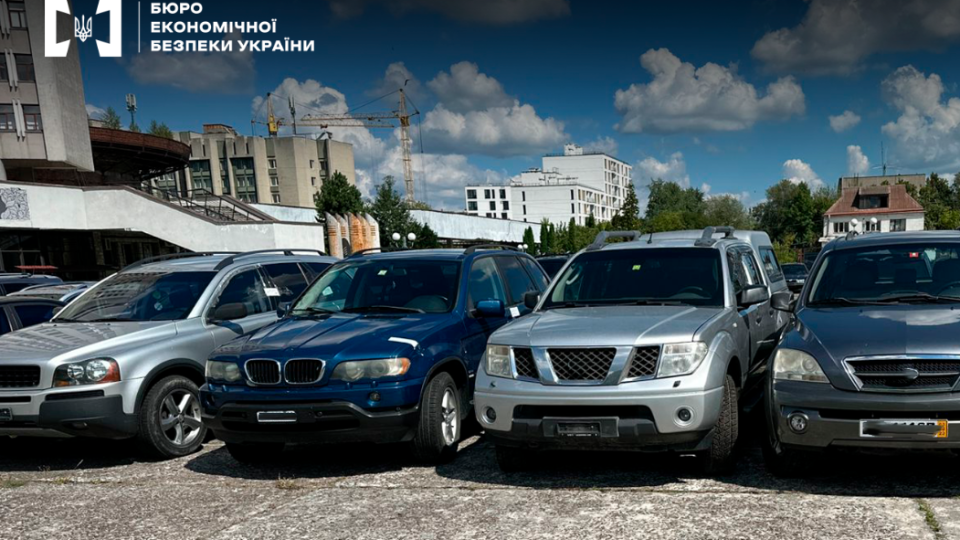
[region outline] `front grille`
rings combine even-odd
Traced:
[[[528,348],[514,348],[513,351],[516,368],[517,376],[523,378],[535,379],[539,380],[539,374],[533,356],[532,350]]]
[[[639,347],[634,349],[629,369],[626,378],[631,379],[647,377],[651,377],[655,375],[660,352],[660,346],[649,346],[647,347]]]
[[[324,364],[323,360],[313,359],[292,359],[287,361],[284,367],[284,373],[287,384],[313,384],[319,381],[323,374]]]
[[[260,385],[275,385],[279,384],[281,380],[280,371],[280,363],[274,360],[261,360],[248,360],[245,364],[245,370],[248,378],[252,383]]]
[[[546,406],[532,405],[517,405],[514,410],[514,419],[528,419],[541,420],[548,417],[565,418],[587,418],[616,417],[622,419],[644,419],[653,420],[653,415],[649,408],[644,406],[624,405],[607,406],[599,405],[550,405]]]
[[[891,392],[947,392],[952,390],[960,377],[960,360],[946,359],[864,359],[846,361],[851,373],[862,391]]]
[[[617,350],[613,348],[599,348],[567,349],[553,348],[548,350],[552,367],[559,381],[584,382],[601,382],[606,379],[615,356]]]
[[[39,366],[0,366],[0,388],[27,388],[39,386],[41,370]]]

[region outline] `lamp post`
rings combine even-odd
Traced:
[[[412,244],[416,240],[416,236],[413,232],[409,233],[405,236],[401,236],[400,233],[395,232],[390,236],[394,242],[399,242],[402,237],[403,242],[402,247],[407,250],[408,246],[408,240]]]

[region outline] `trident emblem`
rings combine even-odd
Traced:
[[[75,35],[81,42],[85,42],[92,34],[92,29],[93,17],[87,20],[85,16],[81,16],[82,20],[75,17]]]

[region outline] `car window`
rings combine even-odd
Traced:
[[[549,285],[550,280],[541,268],[541,267],[538,263],[531,259],[526,257],[521,257],[520,260],[531,276],[533,276],[535,284],[542,293]]]
[[[6,294],[8,294],[19,291],[30,286],[35,285],[34,283],[7,283],[3,285],[3,290],[4,288]]]
[[[22,327],[28,327],[48,321],[53,315],[54,306],[50,305],[44,305],[35,304],[31,305],[24,305],[16,306],[14,309],[21,323]]]
[[[748,285],[761,285],[763,284],[756,261],[752,253],[746,251],[740,252],[740,259]]]
[[[784,275],[775,253],[771,247],[762,247],[759,250],[764,270],[768,278],[772,281],[778,281],[783,279]]]
[[[727,255],[731,281],[732,283],[734,295],[739,295],[742,291],[744,287],[744,280],[742,275],[741,266],[738,260],[738,256],[736,253],[728,252]]]
[[[468,277],[468,310],[475,310],[477,302],[485,300],[499,300],[506,305],[507,301],[502,282],[492,257],[485,257],[474,261]]]
[[[329,263],[309,262],[301,263],[308,272],[308,276],[309,282],[313,280],[327,269],[330,265]]]
[[[96,285],[58,314],[57,322],[119,321],[177,320],[187,317],[214,276],[215,272],[151,272],[147,271],[115,274]]]
[[[245,305],[248,315],[263,313],[272,310],[271,303],[266,294],[259,272],[255,269],[251,269],[239,273],[232,277],[227,285],[222,291],[213,310],[225,305],[237,303]]]
[[[565,259],[543,259],[538,262],[549,275],[551,277],[555,276],[562,268],[566,261]]]
[[[537,292],[538,290],[531,279],[528,274],[523,268],[515,256],[499,256],[495,257],[506,282],[509,299],[508,305],[515,305],[523,302],[523,297],[525,293],[530,291]]]
[[[0,334],[5,334],[11,331],[10,324],[5,311],[6,310],[0,309]]]
[[[262,266],[270,277],[274,285],[279,289],[280,297],[280,302],[284,303],[293,301],[307,287],[307,281],[300,268],[296,263],[280,263],[276,264],[269,264]]]

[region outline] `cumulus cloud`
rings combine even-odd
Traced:
[[[611,156],[616,156],[618,151],[618,144],[616,140],[608,136],[601,136],[596,139],[582,145],[585,152],[601,152]]]
[[[635,164],[634,171],[634,176],[644,183],[658,179],[677,183],[684,187],[689,187],[691,183],[687,170],[686,164],[682,152],[678,151],[669,156],[665,161],[660,161],[653,157],[648,157]]]
[[[403,61],[392,63],[387,67],[382,78],[377,83],[373,88],[366,92],[369,97],[379,97],[402,88],[408,96],[416,99],[421,95],[422,89],[422,84],[406,66]]]
[[[849,110],[845,110],[842,114],[836,116],[832,115],[828,117],[830,126],[832,130],[838,133],[851,129],[860,123],[861,117],[855,113]]]
[[[506,94],[498,80],[480,72],[475,63],[461,62],[452,66],[449,72],[442,72],[427,84],[436,95],[439,102],[434,109],[425,114],[422,125],[424,141],[430,151],[461,154],[480,154],[502,157],[527,155],[557,148],[570,138],[564,131],[564,124],[556,119],[540,117],[532,106]]]
[[[234,43],[234,52],[182,52],[178,53],[146,52],[134,56],[127,66],[127,73],[141,84],[164,85],[193,92],[225,94],[248,93],[253,91],[255,75],[254,57],[251,51],[240,52],[238,43]],[[224,40],[239,40],[242,36],[238,33],[224,35]]]
[[[868,173],[870,169],[869,159],[867,157],[862,151],[861,147],[857,145],[849,145],[847,148],[847,156],[848,176],[860,176]]]
[[[799,159],[789,159],[783,163],[783,177],[793,183],[804,183],[808,185],[811,190],[822,187],[824,183],[810,165]]]
[[[85,106],[89,118],[96,120],[100,120],[106,111],[104,109],[88,103]]]
[[[876,53],[918,50],[941,50],[960,39],[960,0],[810,0],[807,12],[800,24],[792,28],[784,28],[765,34],[754,46],[750,54],[771,71],[817,75],[847,75],[862,69],[864,60]]]
[[[801,88],[792,77],[783,77],[768,85],[761,96],[755,87],[740,77],[735,66],[725,67],[712,63],[707,63],[697,69],[692,63],[683,62],[666,48],[648,50],[640,59],[641,65],[654,79],[647,84],[633,84],[629,88],[618,90],[615,95],[615,109],[624,118],[615,126],[619,131],[627,133],[666,133],[712,131],[735,131],[747,129],[760,121],[784,120],[805,113],[805,96]]]
[[[487,0],[480,2],[473,0],[401,0],[397,1],[377,0],[328,0],[331,10],[338,18],[351,18],[361,15],[368,5],[384,5],[397,15],[402,15],[408,12],[433,12],[461,22],[491,25],[508,25],[540,20],[553,19],[568,16],[570,12],[569,0]]]
[[[952,97],[948,99],[944,97],[945,87],[941,77],[936,74],[927,75],[909,65],[897,69],[881,83],[882,98],[901,114],[898,119],[883,126],[882,132],[894,140],[896,154],[901,163],[913,167],[924,166],[934,168],[945,167],[954,168],[960,165],[960,98]]]

